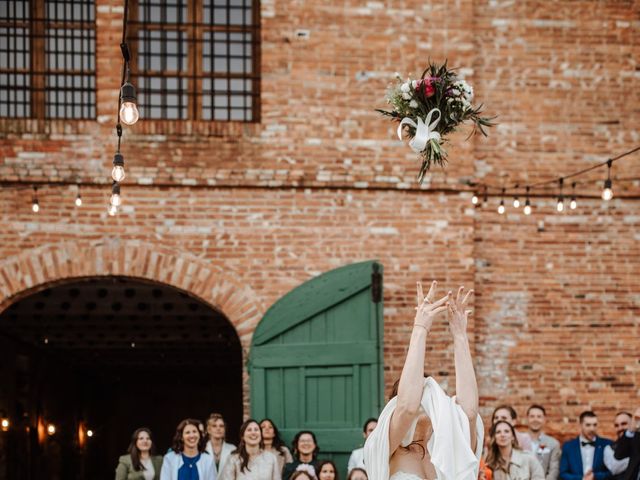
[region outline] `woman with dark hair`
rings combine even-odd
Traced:
[[[362,468],[358,467],[355,467],[350,471],[348,475],[347,480],[368,480],[367,472]]]
[[[221,414],[216,413],[212,413],[207,420],[206,425],[208,440],[206,444],[206,451],[213,456],[217,476],[221,472],[227,460],[236,447],[232,444],[225,441],[226,435],[226,423]]]
[[[430,290],[425,297],[420,281],[418,282],[416,312],[411,330],[407,354],[399,381],[397,396],[391,398],[379,416],[377,427],[366,440],[364,454],[367,475],[370,480],[477,480],[484,428],[478,412],[478,392],[467,332],[468,316],[468,303],[472,290],[465,294],[462,286],[455,295],[450,291],[440,299],[436,299],[436,282],[432,283]],[[455,372],[455,397],[448,396],[432,377],[424,378],[427,343],[433,323],[438,316],[446,312],[453,345]]]
[[[231,455],[227,461],[222,471],[218,480],[281,480],[280,471],[276,457],[270,452],[265,451],[264,448],[260,426],[256,420],[250,419],[243,423],[240,429],[240,440],[237,448]]]
[[[216,480],[216,474],[215,465],[212,456],[205,451],[205,440],[199,428],[200,421],[193,419],[185,419],[178,424],[171,449],[164,457],[160,480]]]
[[[281,438],[278,430],[274,422],[270,418],[266,418],[260,421],[260,425],[263,441],[265,451],[268,451],[274,454],[277,458],[280,472],[282,471],[285,464],[293,462],[293,458],[289,450]]]
[[[162,456],[155,456],[155,447],[153,443],[151,431],[147,428],[139,428],[133,432],[128,450],[128,454],[121,456],[116,471],[115,480],[158,480],[160,477],[160,473],[162,465]]]
[[[493,471],[493,480],[545,480],[545,475],[542,466],[533,454],[520,450],[516,436],[516,432],[512,424],[505,420],[498,420],[490,429],[489,449],[487,454],[486,463],[488,467]]]
[[[323,460],[317,463],[318,480],[339,480],[338,476],[338,472],[337,468],[335,464],[332,460]],[[353,468],[358,468],[357,466]]]
[[[317,476],[316,461],[319,449],[315,435],[312,431],[306,430],[297,432],[292,442],[294,460],[284,466],[283,475],[283,480],[289,480],[292,474],[297,470],[300,465],[305,464],[310,465],[314,470]]]

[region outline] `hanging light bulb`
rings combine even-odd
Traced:
[[[612,183],[610,176],[611,167],[612,163],[612,160],[607,160],[607,178],[604,183],[604,188],[602,192],[602,200],[608,201],[613,198]]]
[[[54,424],[50,423],[47,427],[47,431],[48,435],[52,436],[53,435],[56,433],[56,427]]]
[[[514,198],[513,204],[514,208],[519,208],[520,206],[520,202],[518,197],[516,195]]]
[[[564,209],[564,204],[562,191],[563,185],[563,178],[559,178],[559,195],[557,205],[557,211],[561,213]]]
[[[478,196],[474,193],[471,199],[471,201],[473,205],[477,205],[479,201],[479,200]]]
[[[124,160],[123,155],[118,152],[114,155],[113,164],[113,168],[111,174],[113,180],[117,182],[121,182],[125,179]]]
[[[498,213],[502,215],[503,214],[505,213],[504,198],[505,189],[503,187],[502,191],[502,195],[499,207],[498,208]]]
[[[526,197],[524,209],[524,214],[526,215],[530,215],[532,211],[532,209],[529,196],[529,187],[526,187]]]
[[[1,430],[5,432],[9,430],[10,424],[10,422],[8,418],[3,416],[3,417],[0,421],[0,426]]]
[[[40,209],[37,194],[37,187],[33,187],[34,195],[33,194],[32,205],[32,210],[34,213],[38,213]]]
[[[91,438],[92,436],[93,438],[94,432],[90,429],[88,429],[86,433],[87,437]]]
[[[119,117],[122,123],[129,125],[133,125],[139,120],[139,113],[137,107],[136,89],[132,84],[127,81],[121,86],[121,107],[119,113]]]
[[[575,190],[576,183],[574,181],[572,184],[572,195],[570,203],[570,209],[575,210],[577,207],[577,203],[576,199]]]
[[[78,208],[79,207],[82,205],[82,200],[80,192],[80,188],[78,185],[77,189],[78,189],[77,195],[75,200],[75,204]]]
[[[111,216],[115,216],[118,212],[118,207],[117,207],[114,205],[110,204],[108,208],[108,214]]]
[[[117,207],[121,205],[122,201],[120,193],[120,186],[118,182],[114,182],[112,186],[112,195],[110,199],[110,204],[115,207]]]
[[[487,188],[485,185],[483,199],[482,205],[486,205],[488,202],[488,195]]]

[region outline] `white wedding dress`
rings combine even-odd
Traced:
[[[472,452],[469,442],[470,431],[468,418],[454,398],[447,395],[433,378],[429,377],[424,382],[424,388],[421,403],[422,408],[431,421],[433,432],[427,446],[438,480],[477,480],[480,456],[482,452],[484,427],[479,414],[476,421],[477,441],[476,451]],[[369,480],[423,480],[417,475],[399,471],[389,477],[389,430],[390,420],[398,399],[394,397],[387,404],[380,415],[377,426],[367,439],[364,448],[365,466]],[[400,444],[406,447],[412,442],[417,421],[417,417]]]

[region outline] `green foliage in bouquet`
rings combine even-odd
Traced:
[[[410,144],[411,148],[422,156],[422,163],[417,180],[422,183],[425,174],[434,163],[443,167],[447,160],[447,155],[442,146],[447,141],[446,136],[456,130],[459,125],[469,120],[474,123],[470,136],[478,132],[487,137],[485,128],[496,125],[491,121],[496,117],[482,117],[482,105],[473,108],[473,88],[463,80],[459,79],[453,69],[448,69],[446,60],[441,66],[430,62],[420,79],[403,81],[399,74],[396,74],[397,82],[387,90],[387,103],[393,107],[391,111],[377,109],[377,111],[395,121],[401,122],[398,133],[400,137],[404,128],[412,140]],[[422,128],[417,125],[423,123]]]

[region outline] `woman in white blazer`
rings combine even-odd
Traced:
[[[198,427],[201,422],[193,419],[186,419],[179,423],[173,441],[172,450],[164,456],[160,480],[216,480],[216,471],[214,461],[211,455],[205,451],[205,440]]]
[[[236,449],[236,446],[225,441],[226,433],[226,424],[221,414],[217,413],[212,413],[207,420],[206,425],[206,429],[208,436],[208,440],[206,444],[206,451],[212,456],[216,470],[217,475],[219,475],[231,453]]]

